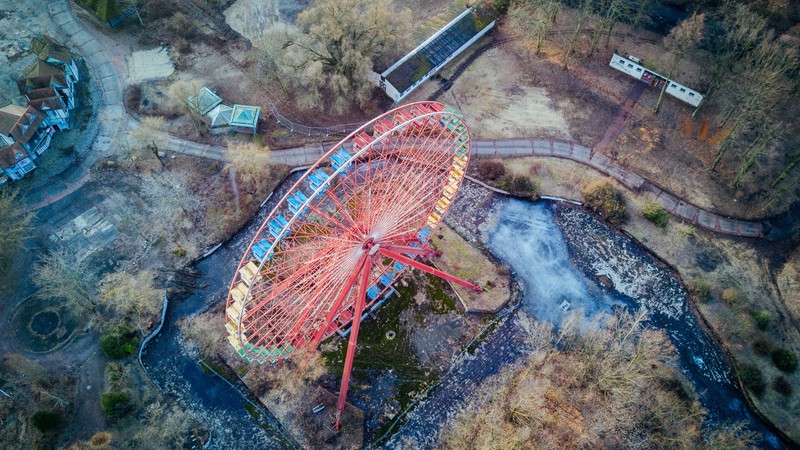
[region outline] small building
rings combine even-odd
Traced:
[[[639,59],[631,56],[627,58],[620,55],[615,52],[612,56],[609,66],[651,86],[655,87],[660,90],[667,84],[664,92],[673,96],[697,108],[704,97],[700,93],[663,76],[642,66]]]
[[[231,114],[230,126],[237,132],[248,133],[255,135],[257,130],[257,123],[259,119],[260,111],[261,107],[235,104],[233,107]]]
[[[31,106],[23,107],[11,104],[0,108],[0,168],[5,176],[13,180],[18,179],[36,168],[34,160],[48,148],[54,131],[52,127],[44,125],[45,115]],[[0,183],[5,182],[4,178]]]
[[[217,94],[207,87],[205,86],[198,91],[196,96],[192,96],[187,99],[187,102],[191,107],[196,109],[202,116],[207,114],[218,105],[222,103],[222,99]]]
[[[21,178],[36,168],[33,160],[21,145],[16,142],[1,149],[0,150],[0,173],[3,173],[0,177],[0,184],[5,183],[8,179],[17,180]]]
[[[24,71],[22,76],[17,82],[20,93],[27,96],[28,91],[50,87],[54,88],[65,101],[69,110],[74,109],[75,105],[74,90],[74,85],[71,77],[67,76],[62,68],[58,66],[52,65],[41,60],[37,60]]]
[[[206,115],[208,119],[207,123],[212,134],[220,134],[233,131],[230,127],[230,123],[232,115],[233,108],[224,104],[219,104]]]
[[[236,132],[256,135],[257,127],[261,108],[257,106],[235,104],[231,107],[223,103],[221,98],[217,94],[207,87],[203,87],[196,95],[187,99],[188,104],[199,111],[201,115],[205,116],[206,122],[212,134],[220,134]]]

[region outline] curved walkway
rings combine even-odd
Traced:
[[[32,210],[38,209],[53,203],[78,190],[91,179],[91,169],[100,158],[110,156],[113,152],[115,143],[121,141],[120,137],[125,130],[125,109],[123,104],[122,81],[106,50],[78,21],[66,0],[50,0],[47,4],[48,13],[68,42],[84,59],[93,79],[97,82],[100,92],[100,100],[96,114],[87,127],[87,132],[95,134],[93,140],[84,154],[80,163],[49,179],[47,183],[28,189],[24,193],[29,202],[28,208]]]

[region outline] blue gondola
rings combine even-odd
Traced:
[[[252,253],[255,259],[262,261],[271,259],[274,255],[273,253],[269,253],[269,255],[267,258],[267,253],[271,247],[271,243],[265,239],[263,239],[258,242],[252,247]]]
[[[289,210],[293,213],[297,213],[303,205],[308,199],[301,191],[299,191],[288,198],[287,201],[289,205]],[[308,208],[307,206],[303,211],[303,213],[307,212]]]
[[[369,287],[367,291],[367,296],[371,299],[369,300],[374,300],[380,292],[380,289],[375,285]]]
[[[430,237],[431,233],[430,229],[426,227],[423,227],[419,230],[418,235],[418,240],[423,243],[427,241]]]
[[[314,173],[310,173],[308,177],[311,189],[315,191],[326,182],[325,181],[329,179],[329,175],[322,170],[318,168]],[[320,192],[324,192],[328,188],[327,184]]]
[[[268,225],[270,233],[274,238],[278,240],[282,238],[281,230],[289,224],[286,220],[282,215],[278,215],[273,219],[268,222]]]
[[[405,266],[401,263],[396,261],[394,263],[394,267],[395,271],[399,273],[404,267]]]
[[[331,165],[334,170],[339,170],[339,168],[345,166],[341,173],[346,173],[349,168],[350,164],[347,163],[351,157],[344,149],[340,149],[331,156]]]
[[[390,286],[391,282],[394,277],[391,273],[387,273],[383,275],[380,278],[379,282],[385,287]]]

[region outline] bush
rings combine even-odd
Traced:
[[[642,215],[648,220],[658,227],[662,228],[666,227],[669,221],[669,215],[665,209],[657,202],[648,202],[642,210]]]
[[[740,366],[738,375],[743,385],[748,389],[755,393],[756,395],[761,396],[766,388],[766,383],[762,372],[760,368],[753,364],[745,363]]]
[[[758,329],[764,331],[768,330],[770,327],[772,318],[770,312],[761,310],[753,314],[754,320]]]
[[[604,217],[610,223],[617,226],[622,224],[626,218],[626,207],[621,193],[607,180],[598,180],[588,185],[583,191],[583,196],[587,206]]]
[[[709,302],[711,299],[711,286],[706,280],[702,279],[697,279],[691,282],[690,291],[695,295],[697,300],[704,302]]]
[[[761,356],[767,356],[771,354],[774,350],[774,346],[771,340],[766,336],[760,336],[755,340],[753,344],[753,348],[755,353]]]
[[[128,414],[132,409],[132,405],[129,399],[125,394],[118,392],[106,392],[101,395],[100,403],[103,413],[112,418],[121,418]]]
[[[791,350],[784,348],[779,348],[772,352],[772,357],[774,365],[780,370],[788,373],[792,373],[798,368],[798,359],[796,354]]]
[[[791,383],[785,376],[780,376],[775,379],[773,387],[777,392],[786,397],[791,396],[793,392],[793,388]]]
[[[100,339],[100,345],[103,352],[111,359],[119,359],[135,354],[139,341],[135,334],[130,328],[123,324],[117,324],[110,327],[104,331]]]
[[[507,191],[516,196],[525,197],[535,200],[539,199],[540,187],[535,181],[524,175],[520,176],[504,175],[498,182],[498,186],[502,189]]]
[[[45,433],[56,430],[61,423],[61,419],[60,415],[52,411],[36,411],[31,418],[31,422],[33,426],[43,433]]]
[[[727,304],[732,307],[737,307],[741,302],[741,296],[738,290],[731,288],[724,288],[721,294],[721,299]]]
[[[488,160],[480,160],[477,165],[477,173],[481,179],[494,181],[500,179],[504,175],[506,171],[505,166],[501,162]]]

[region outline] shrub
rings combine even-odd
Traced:
[[[505,175],[497,182],[500,188],[509,192],[516,196],[525,197],[535,200],[539,199],[540,190],[540,186],[526,175],[519,176]]]
[[[766,336],[760,336],[755,340],[753,344],[753,348],[755,353],[761,356],[766,356],[771,354],[774,350],[774,346],[771,340]]]
[[[733,288],[724,288],[721,294],[721,299],[727,304],[732,307],[735,307],[739,305],[741,301],[741,297],[739,291]]]
[[[56,430],[61,423],[61,419],[60,415],[52,411],[36,411],[31,418],[31,422],[33,426],[43,433],[45,433]]]
[[[112,418],[121,418],[128,414],[132,409],[132,405],[129,399],[125,394],[118,392],[106,392],[101,395],[100,403],[103,413]]]
[[[758,329],[764,331],[768,330],[770,327],[772,318],[770,312],[761,310],[753,314],[754,320]]]
[[[91,448],[96,449],[106,448],[110,444],[112,437],[110,433],[106,432],[98,432],[90,438],[90,442]]]
[[[711,299],[711,286],[706,280],[702,279],[693,280],[690,286],[690,291],[695,295],[697,300],[704,302],[709,302]]]
[[[139,340],[130,328],[123,324],[117,324],[110,327],[103,332],[100,339],[100,345],[103,352],[111,359],[119,359],[135,354]]]
[[[772,357],[774,365],[780,370],[788,373],[792,373],[798,368],[798,359],[796,354],[791,350],[784,348],[780,348],[772,351]]]
[[[583,191],[583,196],[587,206],[604,217],[609,222],[614,225],[621,225],[626,218],[626,207],[621,193],[607,180],[598,180],[589,184]]]
[[[497,161],[485,160],[481,160],[477,165],[477,170],[478,174],[481,179],[494,181],[500,179],[504,175],[506,171],[505,166],[501,162]]]
[[[760,368],[754,364],[746,363],[740,366],[738,374],[741,381],[744,386],[759,396],[763,394],[766,384],[763,374]]]
[[[786,397],[791,396],[793,392],[793,388],[791,383],[785,376],[780,376],[775,379],[773,386],[774,390]]]
[[[642,215],[648,220],[658,227],[662,228],[666,227],[669,221],[669,216],[667,212],[659,203],[655,202],[648,202],[642,210]]]

